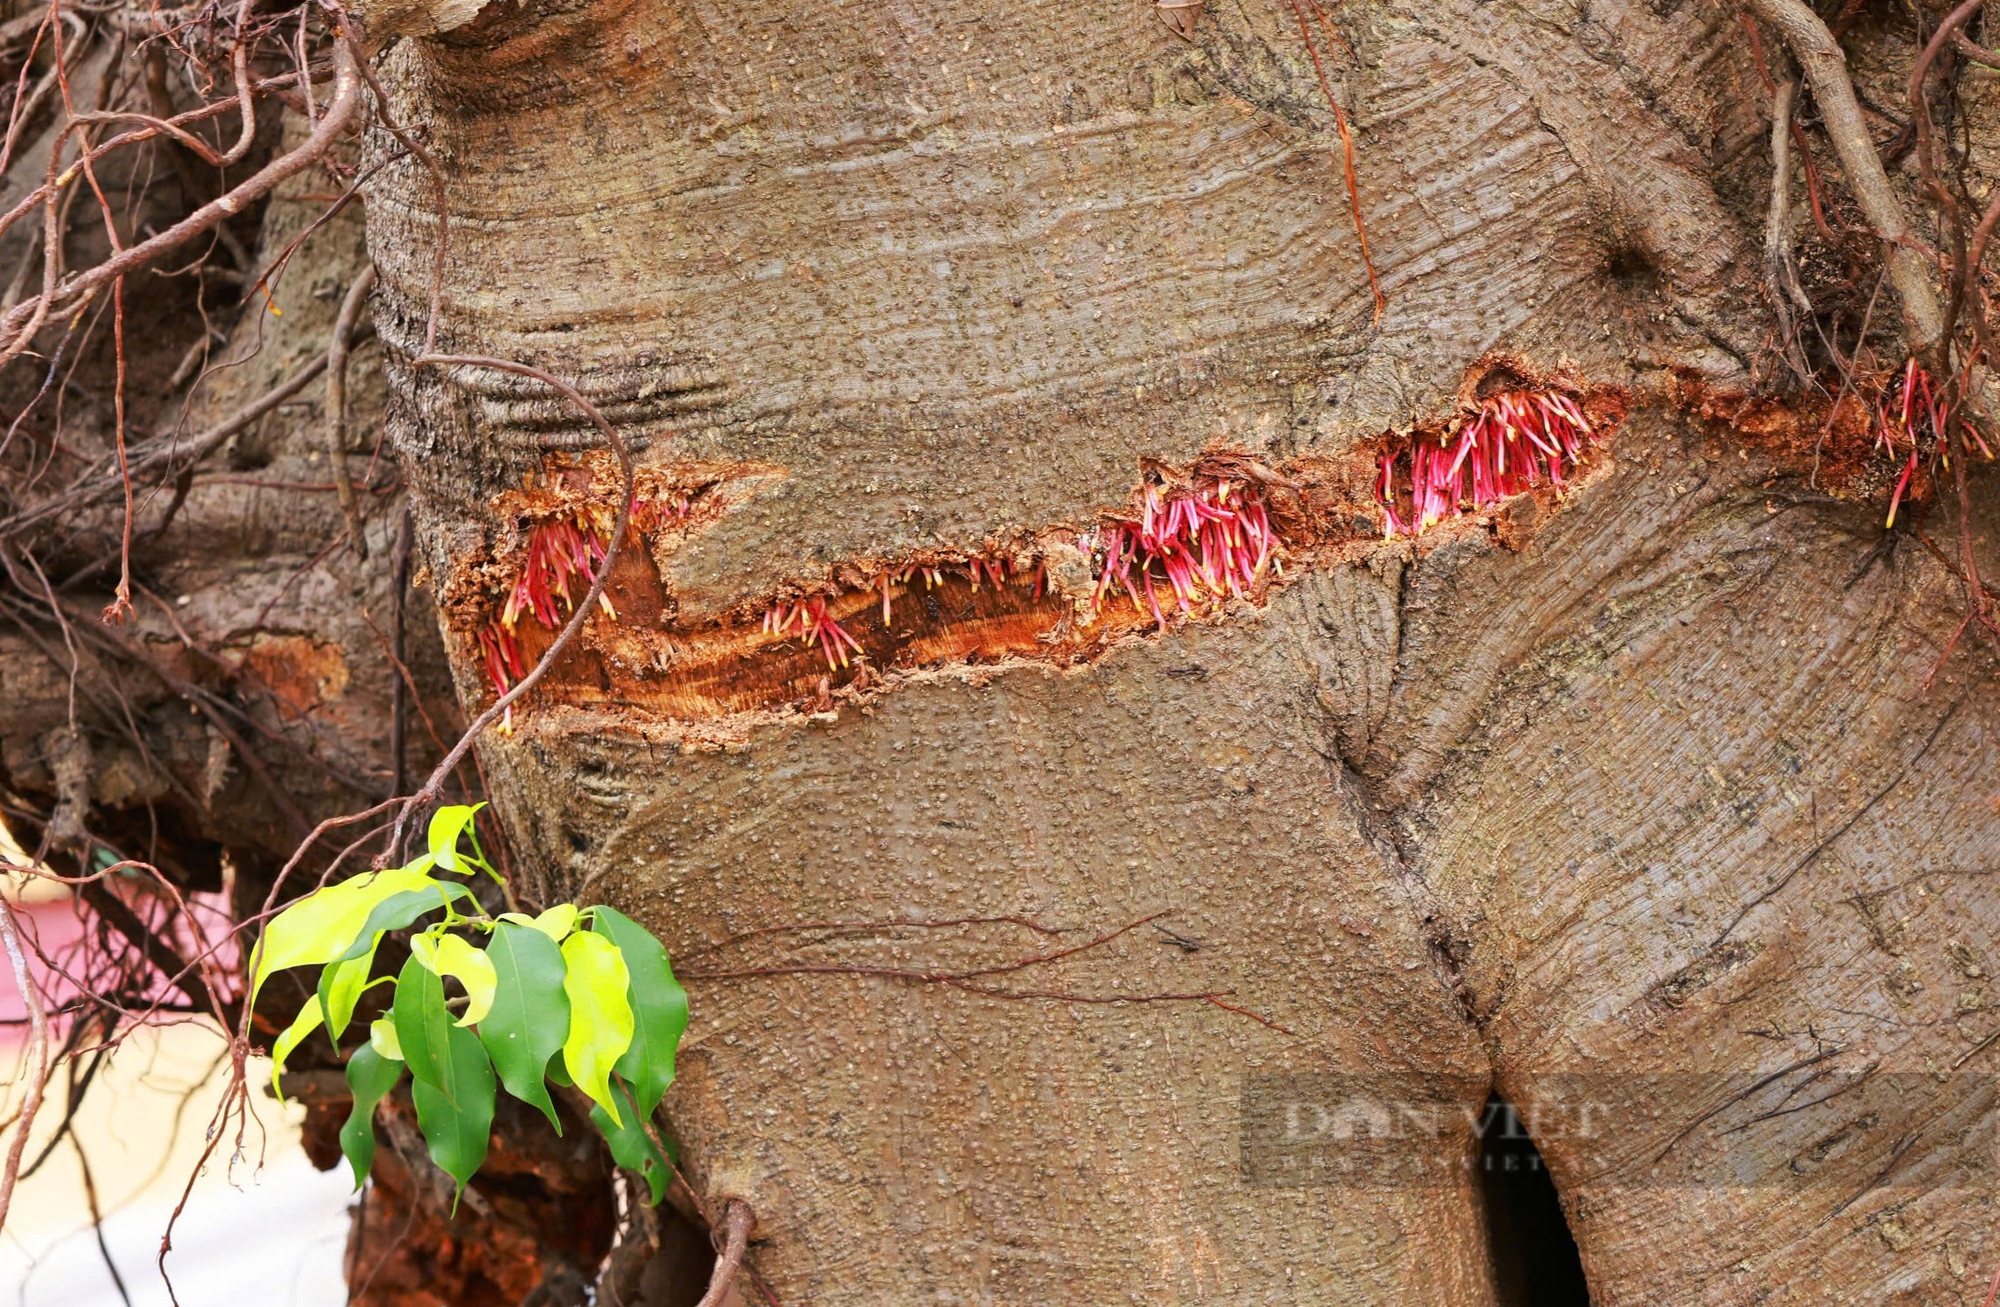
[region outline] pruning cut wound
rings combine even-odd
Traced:
[[[1058,527],[965,550],[939,550],[904,559],[837,565],[821,589],[794,590],[712,617],[683,621],[658,549],[663,533],[695,530],[724,511],[702,488],[665,494],[642,475],[628,545],[612,563],[613,578],[601,607],[533,693],[532,705],[635,708],[650,717],[696,722],[751,711],[831,708],[835,692],[864,693],[903,673],[1022,659],[1067,666],[1097,656],[1117,638],[1221,616],[1231,602],[1259,603],[1280,569],[1284,543],[1263,491],[1241,455],[1216,454],[1187,471],[1155,466],[1127,506],[1082,528]],[[605,560],[614,508],[589,494],[606,479],[566,464],[495,505],[523,531],[515,548],[479,569],[477,616],[460,627],[476,640],[488,689],[498,698],[521,680],[550,645]]]
[[[1466,374],[1464,412],[1452,423],[1270,465],[1248,452],[1213,448],[1186,468],[1150,462],[1126,504],[1080,523],[1006,532],[976,544],[834,563],[821,578],[789,581],[731,608],[684,613],[672,579],[677,544],[718,523],[778,467],[662,465],[640,468],[629,542],[612,561],[604,600],[522,706],[537,711],[563,707],[614,712],[633,724],[662,723],[683,739],[734,738],[749,714],[827,712],[913,675],[1017,661],[1069,667],[1098,659],[1117,643],[1258,608],[1293,571],[1358,558],[1379,545],[1374,526],[1386,519],[1388,537],[1409,536],[1524,492],[1561,489],[1625,413],[1628,397],[1617,388],[1570,385],[1495,356]],[[551,645],[607,557],[617,480],[588,457],[552,463],[540,478],[495,500],[495,514],[517,532],[495,557],[466,559],[468,584],[451,605],[454,627],[477,644],[488,687],[497,698],[522,680]],[[728,719],[720,734],[691,725]]]

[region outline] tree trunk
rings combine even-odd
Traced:
[[[503,1112],[492,1198],[453,1217],[396,1104],[353,1264],[360,1303],[577,1303],[614,1237],[597,1300],[689,1305],[707,1264],[690,1218],[745,1201],[757,1220],[736,1300],[785,1304],[1526,1302],[1492,1183],[1494,1097],[1516,1107],[1552,1178],[1594,1302],[1978,1302],[1992,1273],[2000,736],[1993,652],[1968,625],[1959,538],[1994,572],[1995,475],[1973,463],[1969,517],[1921,476],[1882,528],[1896,470],[1871,454],[1873,406],[1913,351],[1839,159],[1813,127],[1773,206],[1772,90],[1799,74],[1721,0],[1220,5],[792,3],[360,3],[393,114],[366,142],[366,250],[380,276],[358,404],[383,402],[414,525],[410,687],[481,713],[551,647],[623,505],[634,510],[600,610],[476,753],[527,901],[608,900],[665,938],[694,1007],[666,1111],[688,1189],[662,1219],[613,1202],[605,1156]],[[453,738],[450,707],[393,728],[385,638],[399,502],[363,507],[372,558],[345,592],[311,560],[351,522],[332,494],[295,495],[268,523],[241,485],[197,485],[152,551],[198,636],[238,641],[302,759],[264,780],[187,724],[169,680],[140,705],[173,779],[76,795],[58,634],[0,645],[6,782],[56,819],[79,804],[135,833],[163,809],[190,864],[280,858],[307,823],[389,790],[399,728],[413,786]],[[1567,481],[1386,538],[1379,491],[1474,414],[1522,394],[1572,401],[1593,430]],[[1276,547],[1243,586],[1107,587],[1128,520],[1190,502],[1237,526],[1267,514]],[[258,394],[323,345],[365,253],[353,231],[235,334],[240,397]],[[1939,18],[1843,10],[1841,41],[1901,204],[1919,210],[1900,130],[1913,60]],[[322,413],[232,452],[262,479],[321,482]],[[1953,70],[1974,193],[2000,155],[1993,73]],[[521,373],[435,355],[526,364],[576,385],[590,410]],[[281,194],[264,221],[267,253],[298,230]],[[595,412],[636,459],[630,499]]]
[[[641,455],[641,489],[695,494],[698,510],[634,537],[603,616],[481,752],[516,837],[550,897],[589,884],[663,933],[691,984],[696,1014],[668,1108],[694,1191],[756,1209],[751,1263],[780,1302],[1491,1301],[1476,1186],[1464,1170],[1424,1186],[1273,1182],[1248,1165],[1258,1103],[1343,1072],[1444,1077],[1437,1101],[1466,1110],[1434,1147],[1464,1157],[1489,1086],[1518,1102],[1567,1076],[1608,1076],[1619,1138],[1541,1141],[1601,1302],[1965,1296],[1993,1259],[1985,1192],[1937,1179],[1980,1145],[1908,1141],[1959,1127],[1970,1084],[1850,1112],[1840,1096],[1809,1110],[1810,1183],[1645,1182],[1670,1152],[1719,1148],[1761,1101],[1738,1076],[1984,1071],[1991,1038],[1994,687],[1984,654],[1950,657],[1956,584],[1917,540],[1871,526],[1880,507],[1816,488],[1810,406],[1732,406],[1770,330],[1751,270],[1767,187],[1765,96],[1733,13],[1720,5],[1379,5],[1338,15],[1353,54],[1307,25],[1357,132],[1360,205],[1386,304],[1377,320],[1346,198],[1337,129],[1292,9],[1218,6],[1186,42],[1142,4],[736,8],[603,3],[488,12],[452,34],[397,46],[386,74],[442,169],[389,167],[369,195],[402,451],[462,696],[489,701],[476,641],[549,493],[613,503],[618,482],[584,413],[531,383],[481,369],[419,366],[444,202],[442,351],[528,361],[578,382]],[[1062,551],[1150,475],[1170,484],[1207,452],[1262,466],[1287,553],[1282,583],[1165,634],[1038,627],[1022,580],[974,593],[963,560],[1004,555],[1075,602]],[[1441,417],[1485,378],[1557,371],[1631,407],[1581,488],[1405,544],[1353,516],[1382,434]],[[822,592],[870,656],[862,673],[787,654],[755,622],[775,601]],[[951,568],[939,591],[896,579],[908,563]]]

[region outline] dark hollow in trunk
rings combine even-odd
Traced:
[[[1483,1117],[1485,1124],[1475,1158],[1497,1299],[1501,1307],[1589,1307],[1591,1300],[1575,1239],[1567,1223],[1556,1187],[1540,1152],[1513,1106],[1497,1094],[1489,1097]]]

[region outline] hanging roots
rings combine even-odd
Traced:
[[[1261,580],[1267,566],[1278,567],[1274,552],[1277,541],[1261,498],[1252,490],[1221,481],[1167,497],[1154,485],[1144,487],[1139,518],[1115,518],[1101,532],[1095,605],[1122,589],[1141,611],[1149,611],[1162,630],[1168,626],[1157,583],[1167,585],[1172,603],[1184,614],[1219,605],[1229,597],[1245,598]]]
[[[1381,455],[1376,494],[1385,516],[1384,537],[1415,536],[1432,525],[1467,512],[1478,512],[1544,483],[1562,488],[1566,464],[1572,471],[1598,434],[1575,400],[1559,392],[1514,390],[1494,394],[1483,401],[1476,412],[1435,439],[1413,434],[1406,447]],[[1399,511],[1404,492],[1398,477],[1408,459],[1408,516]]]

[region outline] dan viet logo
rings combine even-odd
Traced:
[[[1620,1186],[1794,1186],[1823,1184],[1940,1187],[1992,1184],[2000,1138],[1996,1125],[1996,1085],[1991,1076],[1885,1072],[1865,1066],[1849,1072],[1814,1069],[1809,1079],[1779,1073],[1677,1073],[1542,1077],[1501,1100],[1483,1079],[1405,1075],[1256,1075],[1244,1077],[1238,1106],[1242,1182],[1263,1188],[1332,1185],[1367,1187],[1464,1184],[1482,1170],[1535,1169],[1548,1157],[1557,1173]]]

